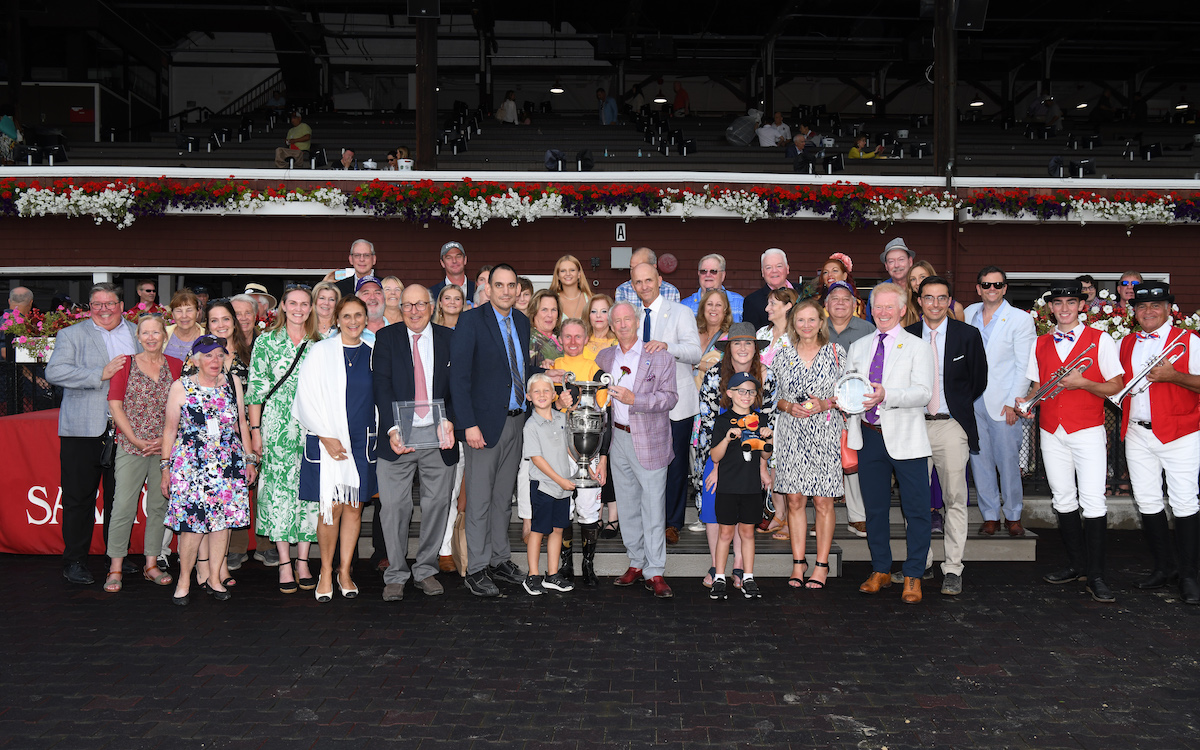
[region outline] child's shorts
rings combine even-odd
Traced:
[[[532,511],[531,532],[549,536],[555,529],[566,529],[570,524],[570,515],[571,497],[557,499],[541,491],[536,480],[530,480],[530,499]]]
[[[718,493],[715,497],[715,507],[717,523],[724,525],[749,524],[753,525],[758,523],[762,517],[763,501],[761,493],[745,494]]]

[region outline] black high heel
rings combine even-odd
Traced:
[[[812,590],[820,590],[825,588],[827,582],[816,580],[811,577],[805,581],[805,588]],[[816,567],[821,568],[829,569],[829,564],[818,561],[814,563]]]
[[[788,579],[788,585],[795,589],[801,589],[805,588],[806,580],[804,577],[807,573],[809,567],[806,559],[793,559],[792,562],[794,566],[803,565],[804,567],[799,578],[793,577]],[[799,585],[793,585],[794,582]]]
[[[315,589],[317,584],[316,579],[310,576],[306,577],[298,578],[298,585],[300,590],[310,591]],[[310,574],[311,572],[311,567],[308,558],[298,559],[297,562],[301,561],[305,562],[305,564],[310,566]]]
[[[294,562],[290,560],[286,561],[281,560],[279,567],[281,571],[287,566],[292,570],[293,580],[288,582],[279,582],[279,591],[284,594],[295,594],[299,589],[296,579],[295,567]]]
[[[213,595],[214,591],[209,585],[207,576],[204,581],[199,580],[198,564],[201,562],[209,562],[209,559],[196,559],[196,570],[197,584],[199,585],[203,592],[209,595]],[[211,575],[211,570],[208,574]]]

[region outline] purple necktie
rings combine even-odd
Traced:
[[[884,363],[886,333],[880,333],[877,346],[869,370],[869,382],[874,383],[881,382]],[[878,414],[878,404],[866,412],[864,416],[865,420],[870,424],[877,425],[879,421]]]

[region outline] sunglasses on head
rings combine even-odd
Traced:
[[[999,282],[979,282],[979,286],[983,289],[1001,289],[1007,287],[1007,282],[1001,281]]]
[[[290,283],[285,286],[285,292],[293,290],[298,289],[311,292],[313,288],[309,285],[305,284]]]

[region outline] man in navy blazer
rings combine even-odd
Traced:
[[[500,595],[493,578],[519,586],[525,576],[512,561],[508,534],[511,515],[511,501],[521,458],[526,407],[526,385],[532,368],[529,358],[530,324],[526,315],[512,308],[520,291],[516,272],[510,265],[502,264],[493,267],[489,278],[490,302],[461,314],[452,339],[450,390],[455,406],[457,435],[465,442],[466,530],[468,553],[466,586],[476,596],[491,597]]]
[[[136,327],[122,318],[123,306],[116,287],[110,283],[99,283],[92,287],[89,296],[91,318],[64,329],[57,336],[55,349],[46,367],[46,381],[65,389],[59,418],[64,578],[71,583],[88,585],[95,581],[85,564],[93,536],[96,494],[103,477],[104,497],[104,538],[106,543],[114,495],[114,470],[112,465],[102,466],[101,456],[107,432],[113,428],[107,401],[110,380],[141,347],[136,340]],[[127,556],[124,573],[136,573],[140,568]]]
[[[390,325],[378,330],[372,356],[373,383],[380,435],[377,470],[380,499],[380,519],[390,567],[385,570],[383,601],[401,601],[407,580],[412,576],[418,588],[428,595],[441,595],[445,590],[437,580],[439,552],[446,527],[458,453],[453,436],[453,402],[449,386],[451,329],[431,324],[433,304],[429,291],[420,285],[409,285],[402,291],[401,304],[404,325]],[[446,411],[440,434],[431,412],[417,409],[406,443],[427,444],[436,439],[440,448],[418,448],[406,445],[405,431],[394,422],[393,401],[429,402],[442,399]],[[411,570],[406,560],[412,509],[412,482],[419,471],[422,513],[418,551]]]
[[[961,594],[963,561],[967,533],[967,489],[966,470],[970,454],[979,452],[978,433],[973,402],[982,395],[987,385],[987,360],[981,336],[976,328],[949,317],[951,300],[949,283],[941,277],[931,276],[923,280],[918,291],[918,300],[923,312],[923,320],[908,327],[908,332],[921,338],[932,350],[936,376],[932,397],[926,409],[925,423],[932,452],[930,466],[937,469],[945,506],[943,581],[941,594],[951,596]],[[932,549],[927,559],[927,567],[932,561]]]

